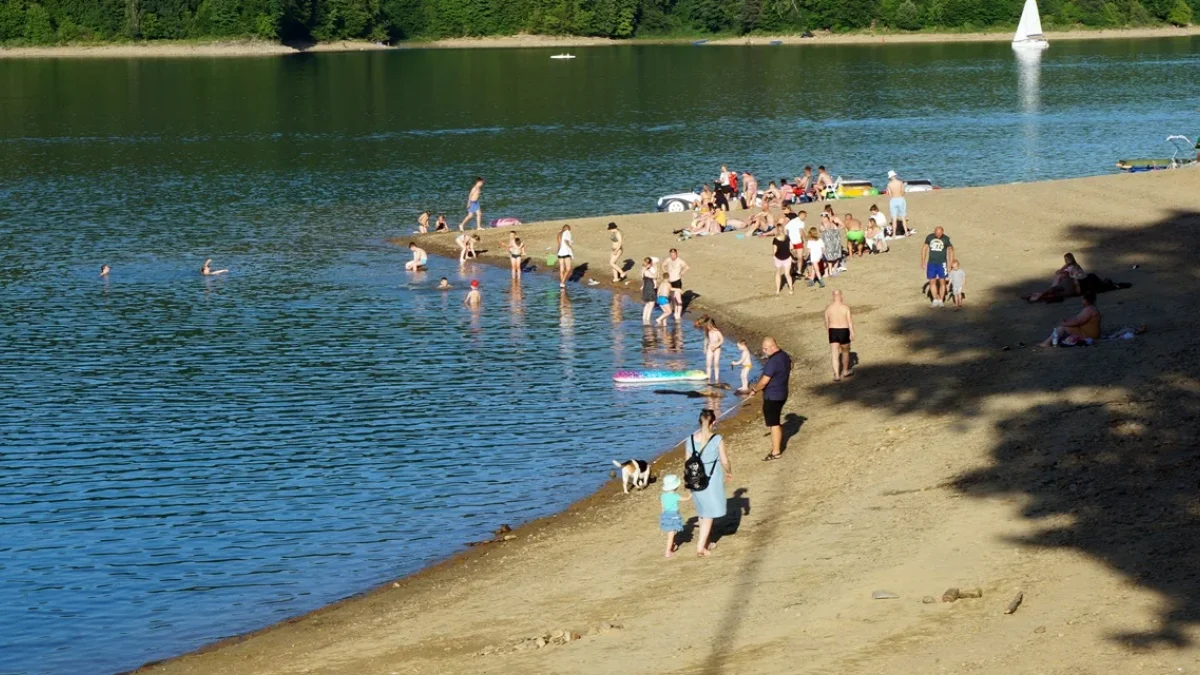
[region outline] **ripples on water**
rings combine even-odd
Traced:
[[[604,292],[574,288],[563,297],[550,277],[528,276],[515,296],[506,272],[473,266],[468,273],[482,279],[487,306],[477,315],[459,306],[467,280],[453,263],[436,260],[432,272],[412,277],[396,270],[405,255],[393,248],[365,246],[311,268],[274,255],[234,254],[218,260],[233,269],[228,277],[203,279],[193,270],[199,260],[128,256],[103,283],[92,267],[45,265],[40,273],[6,281],[0,292],[6,314],[0,333],[0,382],[7,394],[0,420],[0,605],[7,609],[0,672],[108,672],[172,654],[312,608],[415,569],[499,525],[543,516],[590,492],[609,475],[609,459],[650,455],[686,432],[699,406],[694,399],[612,387],[609,377],[620,366],[696,364],[696,344],[681,351],[683,334],[652,332],[644,343],[638,305]],[[430,288],[443,273],[459,286],[448,293]]]
[[[0,673],[109,673],[288,617],[419,567],[497,526],[546,514],[593,490],[608,474],[610,459],[650,455],[687,431],[700,404],[689,398],[613,388],[608,379],[616,367],[697,365],[698,338],[680,355],[653,334],[644,344],[636,305],[580,287],[565,306],[552,279],[527,276],[522,298],[511,295],[506,272],[479,268],[488,306],[477,318],[459,307],[462,289],[446,294],[428,289],[443,272],[464,285],[450,262],[413,281],[400,268],[407,255],[380,240],[409,229],[423,207],[459,219],[472,175],[486,175],[485,214],[530,219],[649,210],[658,195],[694,186],[723,163],[756,170],[763,182],[821,162],[841,174],[880,179],[891,168],[953,186],[1104,173],[1120,155],[1155,155],[1169,133],[1195,133],[1194,75],[1200,62],[1200,37],[1166,40],[1056,43],[1035,69],[1019,68],[1007,44],[767,48],[618,47],[582,50],[572,63],[550,62],[548,50],[435,50],[268,59],[0,61],[0,389],[0,606],[5,613]],[[232,274],[204,281],[195,272],[207,255]],[[698,92],[694,83],[716,79],[721,93]],[[110,283],[95,278],[102,261],[115,267]]]

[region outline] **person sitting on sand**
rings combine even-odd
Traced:
[[[763,194],[762,199],[762,204],[763,208],[768,210],[781,205],[781,194],[773,181],[769,183],[768,188]]]
[[[423,234],[428,233],[429,229],[429,221],[431,214],[427,209],[419,215],[418,220],[419,227],[417,232]]]
[[[449,231],[448,224],[446,220],[445,214],[439,214],[435,224],[434,232],[444,232]]]
[[[1025,299],[1030,302],[1036,302],[1047,296],[1065,296],[1080,295],[1083,291],[1081,283],[1087,276],[1085,270],[1078,264],[1074,255],[1068,252],[1064,256],[1064,265],[1055,272],[1050,286],[1043,291],[1026,296]]]
[[[774,229],[772,222],[772,215],[768,210],[763,209],[751,216],[747,222],[747,227],[750,228],[752,235],[756,235],[772,233]]]
[[[428,258],[427,253],[424,249],[417,247],[415,243],[409,242],[408,247],[412,253],[413,257],[411,261],[405,263],[405,269],[408,271],[421,271],[427,268]]]
[[[452,288],[447,277],[442,277],[437,287],[438,290],[448,290]]]
[[[820,201],[825,201],[828,192],[833,188],[835,181],[824,166],[819,166],[815,185],[814,189],[816,198]]]
[[[470,308],[477,308],[481,305],[482,297],[479,288],[479,284],[478,280],[473,280],[469,283],[471,289],[464,298],[463,305]]]
[[[749,377],[754,361],[745,339],[740,339],[736,344],[739,351],[739,358],[731,362],[731,368],[741,367],[741,387],[734,393],[745,393],[749,392]]]
[[[871,253],[884,253],[889,251],[889,245],[887,241],[886,229],[887,223],[886,219],[878,210],[877,206],[871,206],[871,212],[865,232],[867,245]]]
[[[1043,347],[1058,346],[1073,346],[1083,344],[1090,344],[1101,337],[1101,315],[1095,304],[1095,294],[1086,291],[1081,297],[1083,307],[1079,314],[1064,320],[1059,326],[1055,328],[1047,339],[1037,346]]]
[[[797,187],[802,190],[802,194],[805,200],[810,202],[815,200],[815,187],[814,182],[813,169],[811,165],[806,165],[803,172],[803,176],[798,179],[797,183]]]
[[[214,276],[224,274],[228,272],[228,269],[212,270],[211,267],[211,259],[206,259],[202,266],[200,273],[204,276]]]

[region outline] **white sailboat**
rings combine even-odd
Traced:
[[[1018,26],[1012,42],[1013,48],[1023,50],[1040,50],[1048,48],[1048,42],[1043,35],[1038,6],[1036,0],[1026,0]]]

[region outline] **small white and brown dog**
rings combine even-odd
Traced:
[[[624,462],[618,462],[613,459],[613,464],[620,469],[623,488],[623,493],[628,494],[631,483],[637,489],[643,489],[648,485],[650,469],[649,463],[643,460],[631,459]]]

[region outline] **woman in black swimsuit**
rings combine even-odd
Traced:
[[[644,303],[643,316],[643,325],[651,325],[651,319],[654,308],[656,304],[657,295],[656,280],[657,274],[653,259],[647,256],[643,261],[642,276],[643,283],[642,288],[642,299]]]
[[[783,283],[785,280],[790,294],[794,293],[792,274],[792,268],[793,260],[791,254],[791,245],[788,237],[783,227],[777,223],[772,241],[773,249],[773,260],[775,268],[775,282],[777,295],[781,293]]]

